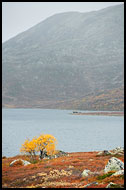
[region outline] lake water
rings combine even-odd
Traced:
[[[20,154],[20,150],[21,144],[23,144],[26,139],[27,138],[31,139],[35,136],[39,137],[38,136],[43,133],[46,134],[51,134],[58,140],[57,149],[62,150],[68,152],[82,152],[106,150],[110,150],[119,146],[124,147],[124,117],[116,116],[107,116],[71,115],[72,110],[66,110],[44,109],[3,109],[2,112],[2,155],[7,157],[12,156],[16,156],[14,155]]]

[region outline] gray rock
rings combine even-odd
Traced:
[[[110,171],[118,171],[124,169],[124,163],[120,160],[117,158],[113,157],[110,159],[109,160],[106,166],[105,167],[104,172],[106,173]]]
[[[13,166],[15,162],[20,161],[21,161],[24,166],[31,164],[31,163],[25,160],[19,159],[15,160],[10,163],[10,166]]]
[[[86,169],[86,170],[83,171],[81,175],[83,176],[81,177],[85,177],[93,173],[91,171]]]
[[[23,160],[22,161],[24,165],[25,166],[31,164],[30,162]]]
[[[106,186],[106,188],[110,188],[116,185],[115,183],[111,182]]]
[[[102,155],[103,153],[103,151],[101,151],[96,154],[98,155]]]
[[[111,149],[111,154],[114,154],[112,155],[117,154],[124,154],[124,148],[122,147],[118,147],[116,148],[112,150]]]
[[[94,182],[90,183],[84,186],[84,188],[86,188],[92,185],[98,185],[98,182]]]
[[[124,151],[124,148],[122,147],[117,147],[113,150],[122,151]]]
[[[58,157],[63,156],[67,156],[68,154],[66,152],[59,150],[60,151],[56,154],[57,156]]]
[[[113,155],[117,154],[122,155],[124,154],[124,148],[122,147],[118,147],[110,151],[106,150],[98,152],[97,156],[98,155]]]
[[[58,152],[54,155],[47,155],[45,151],[45,154],[43,154],[43,159],[51,159],[60,157],[65,156],[69,156],[68,153],[67,153],[63,151],[59,150],[60,151],[56,151]]]
[[[102,151],[98,152],[97,156],[98,155],[111,155],[111,152],[107,150]]]
[[[112,154],[107,150],[105,150],[104,149],[103,154],[108,155]]]
[[[112,183],[114,182],[110,182],[106,187],[107,188],[123,188],[123,185]]]

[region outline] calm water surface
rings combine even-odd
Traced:
[[[32,139],[34,136],[38,136],[43,133],[46,134],[52,134],[58,140],[57,149],[59,149],[68,152],[85,152],[89,151],[106,150],[104,149],[110,150],[119,146],[124,147],[124,117],[116,116],[99,116],[77,115],[71,115],[72,111],[70,110],[36,109],[3,109],[2,112],[2,155],[9,157],[10,156],[14,156],[20,153],[20,148],[24,141],[28,138]]]

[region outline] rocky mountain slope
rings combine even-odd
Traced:
[[[55,108],[58,101],[58,108],[61,108],[62,102],[67,102],[83,99],[89,95],[93,95],[94,99],[100,93],[106,94],[110,91],[118,89],[121,91],[121,96],[117,98],[119,99],[123,106],[124,67],[124,16],[123,5],[119,5],[110,7],[97,11],[87,13],[69,12],[57,14],[50,17],[28,30],[2,44],[2,83],[3,107],[37,107],[46,108],[45,104],[49,108]],[[92,102],[90,102],[88,108],[83,104],[80,109],[97,109],[92,107]],[[117,106],[116,111],[121,109]],[[102,100],[104,105],[106,100]],[[70,108],[72,107],[67,105],[66,107]],[[104,109],[110,109],[109,106]],[[122,105],[121,110],[124,109]]]

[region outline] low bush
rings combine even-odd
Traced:
[[[30,161],[31,164],[35,164],[38,163],[38,160],[34,160]]]
[[[116,172],[108,172],[108,173],[101,176],[98,176],[97,179],[99,180],[106,179],[104,178],[109,177],[114,173]]]

